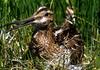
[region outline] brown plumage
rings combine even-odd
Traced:
[[[73,17],[74,13],[73,15],[73,10],[72,10],[69,8],[67,8],[66,14],[67,14],[66,18],[62,26],[57,30],[52,26],[51,27],[52,23],[47,21],[48,22],[45,22],[49,24],[42,30],[41,29],[34,34],[33,35],[32,39],[31,46],[29,46],[30,50],[33,51],[36,49],[30,49],[33,48],[33,47],[37,49],[38,47],[38,53],[37,51],[35,52],[39,54],[39,56],[47,60],[49,65],[52,65],[56,67],[57,65],[61,65],[60,66],[65,68],[66,69],[70,64],[74,65],[81,64],[83,55],[83,42],[78,31],[74,25],[75,22]]]
[[[71,70],[71,67],[72,69],[73,65],[76,65],[81,64],[83,55],[83,42],[79,33],[74,25],[75,21],[74,16],[74,12],[71,8],[67,7],[66,13],[66,17],[64,22],[61,27],[57,28],[54,28],[54,26],[52,26],[53,19],[53,15],[52,11],[47,8],[43,6],[44,7],[40,7],[33,15],[33,16],[27,19],[22,21],[24,25],[25,24],[33,24],[35,28],[34,29],[34,30],[31,41],[29,44],[29,49],[32,54],[32,55],[36,56],[40,56],[39,57],[44,59],[47,65],[46,69],[48,70],[50,66],[52,67],[53,65],[53,69],[57,69],[58,67],[58,66],[63,68],[64,70],[68,69]],[[81,70],[81,68],[79,69]]]
[[[57,41],[58,43],[59,41],[59,44],[63,45],[68,49],[70,49],[71,53],[70,59],[70,63],[74,65],[77,64],[81,64],[82,61],[84,48],[82,47],[84,46],[83,41],[81,37],[79,32],[74,25],[74,19],[75,21],[74,17],[74,13],[72,9],[68,7],[67,8],[66,13],[67,15],[65,20],[63,24],[59,30],[57,31],[61,30],[61,32],[56,35]]]
[[[66,14],[67,14],[66,18],[62,26],[57,29],[55,29],[52,25],[53,18],[52,14],[48,13],[52,11],[46,12],[49,10],[46,8],[40,8],[43,9],[39,11],[36,15],[38,15],[40,17],[39,21],[35,22],[36,24],[35,32],[33,32],[32,39],[30,43],[29,48],[32,53],[36,54],[40,57],[46,60],[49,65],[55,66],[54,70],[55,68],[56,70],[56,68],[59,64],[60,66],[65,68],[66,69],[71,69],[71,68],[67,66],[71,65],[74,65],[81,64],[83,55],[83,42],[78,31],[77,31],[75,26],[74,25],[73,15],[73,10],[69,8],[67,8]],[[44,22],[38,22],[40,21],[42,17],[45,17],[48,19],[43,23]],[[45,13],[42,13],[42,14],[43,16],[41,16],[41,13],[43,11],[47,14],[49,15],[43,15]]]

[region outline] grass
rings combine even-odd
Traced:
[[[19,20],[26,18],[30,16],[35,12],[37,8],[44,5],[53,10],[54,14],[54,23],[58,25],[63,22],[65,15],[65,10],[67,5],[68,7],[68,0],[60,0],[62,1],[54,0],[0,0],[0,36],[0,70],[8,70],[12,69],[21,70],[30,70],[34,69],[34,66],[36,63],[38,68],[39,66],[41,70],[43,70],[43,65],[39,59],[37,58],[35,59],[28,57],[28,60],[22,59],[24,60],[21,60],[22,56],[23,55],[25,54],[28,48],[28,44],[30,41],[33,29],[35,29],[31,26],[26,26],[19,29],[8,32],[7,31],[10,27],[11,26],[2,27],[3,25],[9,23],[7,22],[11,22],[16,19]],[[75,13],[77,18],[76,21],[76,26],[79,30],[81,34],[84,41],[84,54],[85,52],[84,57],[85,55],[83,63],[85,64],[85,69],[88,70],[98,70],[100,69],[99,64],[100,66],[100,23],[100,18],[98,14],[99,12],[100,14],[100,5],[99,7],[100,1],[98,0],[71,0],[73,6],[76,13]]]

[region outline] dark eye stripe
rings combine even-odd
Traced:
[[[47,13],[43,16],[48,16],[50,14],[48,13]]]

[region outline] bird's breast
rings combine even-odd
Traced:
[[[55,40],[53,36],[53,32],[47,31],[43,30],[45,31],[40,30],[42,31],[38,31],[34,36],[35,41],[36,41],[38,46],[36,47],[40,48],[41,52],[40,50],[40,55],[47,58],[52,58],[52,56],[55,56],[53,55],[60,53],[58,52],[63,50],[58,47],[58,44],[55,43]],[[41,51],[41,49],[42,49],[42,50]]]
[[[43,46],[49,46],[50,40],[49,40],[47,35],[46,32],[47,31],[38,31],[34,36],[35,39],[38,43],[38,45]]]

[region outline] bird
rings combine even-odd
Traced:
[[[46,70],[62,70],[60,69],[67,70],[72,70],[72,69],[74,65],[74,70],[75,70],[75,67],[79,68],[81,69],[76,69],[76,70],[80,70],[83,68],[76,66],[79,64],[81,64],[83,56],[84,47],[82,46],[84,46],[83,41],[80,35],[80,34],[76,28],[74,24],[75,24],[74,12],[72,8],[68,7],[66,9],[66,16],[65,20],[60,27],[54,27],[53,24],[54,19],[53,16],[54,18],[53,14],[55,14],[49,9],[45,6],[41,6],[43,7],[39,7],[35,13],[30,17],[24,20],[16,22],[19,24],[20,22],[20,25],[27,25],[32,24],[34,26],[34,30],[32,35],[31,40],[29,43],[28,47],[30,52],[33,57],[37,56],[41,59],[43,59],[45,64],[46,64],[45,69]]]
[[[66,69],[68,69],[67,67],[71,64],[72,65],[74,65],[81,64],[83,56],[83,49],[84,51],[83,45],[84,45],[81,37],[80,34],[76,28],[74,24],[75,24],[74,12],[72,8],[68,7],[67,6],[66,13],[66,17],[64,23],[62,23],[62,26],[57,29],[52,26],[53,18],[53,12],[52,15],[50,11],[49,13],[47,9],[46,6],[44,10],[44,7],[41,7],[37,10],[40,11],[36,13],[36,15],[40,14],[41,19],[39,19],[39,21],[35,22],[36,24],[35,28],[36,26],[35,32],[33,32],[32,39],[30,43],[29,48],[31,51],[32,52],[36,54],[47,61],[47,65],[48,63],[49,67],[51,66],[55,66],[55,68],[54,68],[55,70],[58,65],[65,68]],[[42,17],[40,13],[42,12],[45,11],[45,12],[43,16]],[[43,18],[46,18],[44,23],[43,21]],[[39,24],[41,24],[41,26],[37,24],[41,23]],[[44,15],[46,14],[47,14],[49,15]],[[43,24],[47,23],[46,24],[46,25]],[[41,21],[42,19],[42,22],[40,22]],[[70,67],[69,70],[70,69],[71,69]],[[46,20],[47,19],[49,20]]]

